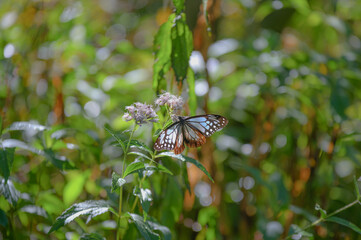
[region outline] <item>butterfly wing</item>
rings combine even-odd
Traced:
[[[206,137],[210,136],[217,131],[218,131],[223,128],[228,124],[228,120],[224,117],[219,115],[208,114],[210,115],[201,115],[197,116],[189,117],[185,119],[186,125],[196,129],[202,134]]]
[[[184,150],[183,137],[182,125],[180,122],[176,122],[163,131],[161,133],[157,139],[154,145],[154,149],[158,151],[161,150],[174,150],[175,154],[179,154],[180,153]]]
[[[228,120],[222,116],[218,115],[208,114],[210,115],[202,115],[184,118],[182,117],[180,121],[173,124],[161,132],[154,145],[154,149],[158,151],[161,150],[174,150],[174,154],[180,154],[185,149],[184,143],[190,147],[198,147],[206,142],[206,137],[210,136],[215,132],[223,128],[228,124]]]
[[[204,135],[197,129],[190,124],[185,123],[184,126],[183,130],[184,136],[184,141],[188,147],[198,147],[202,145],[206,142],[206,139]]]

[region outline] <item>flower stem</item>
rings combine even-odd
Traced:
[[[120,238],[120,221],[122,214],[122,205],[123,191],[123,187],[122,185],[119,189],[119,200],[118,215],[117,230],[117,234],[116,239],[119,240]],[[134,133],[136,129],[136,125],[134,125],[133,129],[130,135],[130,137],[128,141],[127,145],[123,154],[122,172],[122,174],[124,173],[125,165],[126,160],[128,152],[130,145],[130,143],[133,137]]]
[[[318,225],[320,223],[325,221],[329,218],[351,207],[355,205],[356,204],[361,204],[360,200],[358,199],[356,199],[356,200],[338,209],[324,217],[321,217],[315,221],[301,229],[301,230],[296,232],[295,234],[300,233],[305,230],[314,226]],[[290,239],[292,237],[291,235],[286,238],[286,239]]]
[[[133,203],[133,205],[131,209],[131,212],[133,212],[136,206],[139,199],[138,195]],[[139,184],[139,188],[141,188],[146,177],[146,174],[144,174],[142,179],[140,180]],[[156,151],[153,152],[155,153],[151,154],[152,156],[152,160],[150,162],[149,166],[151,166],[154,161],[155,163],[155,159]]]

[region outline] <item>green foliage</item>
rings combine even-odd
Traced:
[[[78,0],[18,1],[2,0],[0,7],[0,239],[256,239],[361,239],[360,219],[361,119],[361,46],[360,1],[312,1],[302,0],[280,1],[183,1],[112,1]],[[198,149],[187,149],[179,156],[171,151],[157,152],[152,148],[161,131],[171,124],[173,114],[188,116],[205,113],[221,114],[229,120],[227,127],[212,136]],[[123,116],[135,102],[152,104],[157,116],[143,124]],[[168,105],[154,104],[156,96],[164,91],[183,97],[184,107],[177,111]]]
[[[55,221],[55,222],[49,231],[49,233],[53,232],[67,224],[68,224],[76,218],[82,215],[86,215],[88,216],[87,221],[88,222],[93,218],[101,214],[111,211],[111,207],[109,205],[106,201],[99,200],[99,201],[90,200],[88,201],[74,204],[60,215]]]
[[[15,148],[7,148],[5,149],[1,149],[0,152],[0,170],[6,182],[8,180],[13,163],[14,159],[14,154]]]

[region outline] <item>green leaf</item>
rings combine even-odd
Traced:
[[[14,158],[14,154],[15,148],[2,148],[4,149],[0,149],[0,171],[6,181],[7,181],[10,175],[11,170],[13,163]]]
[[[173,175],[173,173],[167,168],[163,165],[162,164],[158,164],[157,167],[158,170],[162,172],[169,173],[167,174]]]
[[[153,199],[152,198],[152,194],[150,189],[136,188],[135,188],[133,193],[134,195],[139,197],[141,204],[143,209],[146,214],[149,212],[150,205]],[[146,220],[146,215],[144,215],[144,219]]]
[[[321,215],[321,218],[325,219],[327,216],[327,214],[326,210],[322,209],[318,203],[316,203],[315,206],[315,210],[319,211]]]
[[[317,220],[318,218],[314,215],[310,213],[304,209],[294,205],[290,205],[289,208],[289,210],[293,211],[295,214],[299,214],[306,218],[308,221],[313,222]]]
[[[83,190],[85,183],[89,176],[90,171],[88,171],[84,173],[80,172],[75,172],[77,175],[70,179],[65,186],[63,192],[63,200],[66,206],[70,205],[72,203],[78,198],[83,191]]]
[[[173,0],[173,3],[176,9],[176,13],[178,14],[182,12],[184,8],[184,0]]]
[[[130,152],[127,154],[132,155],[136,155],[142,157],[151,161],[152,161],[152,158],[142,153],[138,152]]]
[[[118,133],[117,133],[113,130],[111,128],[107,123],[104,127],[104,128],[108,133],[112,135],[113,138],[115,138],[121,147],[123,151],[124,153],[125,151],[125,144],[121,138],[120,137]]]
[[[309,14],[310,10],[310,8],[309,4],[307,0],[291,0],[291,4],[296,8],[296,10],[302,14],[306,14],[305,15]]]
[[[163,130],[161,129],[157,129],[154,134],[153,137],[158,137]]]
[[[290,21],[289,21],[295,12],[295,8],[285,7],[277,10],[274,10],[262,20],[261,25],[264,28],[273,30],[277,32],[281,32],[287,25]]]
[[[346,112],[345,114],[346,109],[350,106],[350,100],[348,95],[345,89],[341,84],[340,81],[336,81],[338,82],[333,86],[330,99],[331,104],[331,108],[343,119],[347,119]]]
[[[0,225],[4,227],[6,227],[8,224],[8,220],[6,214],[3,210],[0,209]]]
[[[191,190],[189,180],[187,168],[187,164],[184,160],[184,162],[182,162],[182,174],[184,181],[184,182],[189,193],[190,194],[191,194]]]
[[[18,148],[26,150],[39,155],[44,155],[44,152],[31,146],[26,143],[19,140],[13,139],[5,139],[7,140],[3,140],[2,143],[3,148],[14,148],[18,147]]]
[[[313,234],[305,231],[303,230],[298,226],[294,224],[292,224],[289,231],[288,235],[293,237],[291,238],[294,239],[302,239],[303,236],[310,240],[314,239]]]
[[[355,191],[357,199],[361,199],[361,197],[359,189],[358,183],[356,179],[356,176],[354,176],[354,181]]]
[[[175,24],[172,28],[171,34],[172,40],[172,52],[171,57],[172,63],[172,67],[174,71],[178,82],[182,82],[186,77],[189,64],[189,59],[193,49],[193,40],[192,33],[189,29],[188,25],[186,23],[185,18],[185,14],[183,13],[178,15],[175,19]]]
[[[149,224],[148,221],[144,221],[142,217],[136,214],[128,213],[132,220],[136,226],[138,230],[141,234],[146,240],[156,240],[160,239],[160,238],[159,234],[158,234],[153,231],[152,232],[152,228]]]
[[[112,174],[112,187],[111,192],[115,192],[115,191],[126,183],[126,180],[119,175],[114,172]]]
[[[16,206],[20,196],[20,192],[17,190],[15,188],[11,180],[4,181],[6,180],[4,179],[1,180],[0,188],[0,192],[5,198],[8,202],[14,206]]]
[[[189,94],[189,103],[190,111],[191,115],[195,115],[196,114],[197,104],[197,100],[195,92],[195,79],[193,70],[189,67],[188,66],[187,81],[189,89],[188,96]]]
[[[44,153],[47,160],[51,162],[54,166],[61,170],[68,170],[75,169],[75,167],[69,162],[65,156],[58,156],[52,151],[54,150],[47,148],[49,149],[44,149]]]
[[[139,140],[131,140],[130,143],[130,147],[133,148],[137,148],[137,149],[145,151],[151,154],[153,154],[153,152],[148,146],[143,143],[138,141]],[[128,143],[127,141],[126,143]]]
[[[166,156],[178,159],[182,161],[189,162],[193,164],[206,174],[211,181],[214,182],[213,178],[211,176],[203,165],[198,161],[192,158],[179,154],[178,155],[173,153],[174,152],[163,152],[159,154],[154,158],[160,158],[158,157]]]
[[[352,223],[344,219],[337,217],[333,216],[333,217],[326,218],[325,221],[338,223],[339,224],[347,227],[353,230],[359,234],[361,234],[361,229],[359,227]]]
[[[130,164],[129,164],[125,170],[123,174],[123,178],[124,178],[130,174],[134,173],[134,172],[143,168],[145,168],[145,166],[143,162],[134,162]]]
[[[88,216],[87,223],[93,218],[98,215],[102,214],[111,210],[110,206],[109,205],[106,201],[100,200],[94,201],[96,200],[90,200],[88,201],[74,204],[61,214],[55,221],[49,232],[50,233],[69,223],[75,219],[76,218],[82,215],[86,215]]]
[[[28,213],[33,214],[47,218],[48,216],[47,212],[42,208],[38,206],[34,205],[27,205],[23,207],[20,210],[20,211]]]
[[[159,29],[156,35],[154,40],[155,62],[153,66],[153,89],[159,92],[161,81],[164,80],[164,74],[169,70],[171,61],[172,46],[171,33],[173,22],[175,18],[175,14],[171,14],[168,19],[168,21],[163,24]]]
[[[164,240],[171,240],[172,238],[171,231],[165,226],[159,224],[159,223],[152,221],[148,221],[148,223],[152,229],[157,230],[158,230],[163,233]]]
[[[179,220],[183,207],[183,192],[180,186],[174,177],[169,177],[168,180],[167,184],[167,188],[164,190],[165,192],[162,199],[163,199],[161,207],[161,223],[165,224],[166,226],[170,228],[174,228],[175,225]]]
[[[106,238],[102,236],[98,233],[93,233],[89,234],[83,234],[80,238],[80,240],[105,240]]]
[[[28,122],[15,122],[7,129],[11,131],[17,130],[21,130],[36,131],[36,132],[41,131],[47,130],[48,128],[42,125]]]

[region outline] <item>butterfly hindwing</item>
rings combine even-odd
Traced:
[[[179,154],[182,153],[185,147],[184,144],[184,138],[182,129],[181,129],[183,125],[181,124],[179,124],[179,133],[176,139],[176,143],[174,148],[174,152],[175,154]]]
[[[204,135],[197,129],[186,123],[185,123],[183,128],[184,136],[184,142],[190,147],[194,147],[192,148],[198,147],[202,145],[206,142],[206,139]]]

